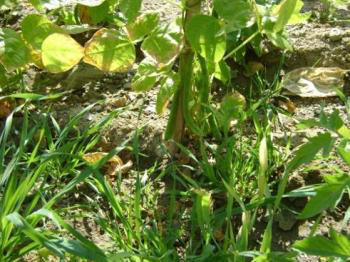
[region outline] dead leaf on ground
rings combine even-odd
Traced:
[[[105,175],[106,175],[109,181],[112,182],[115,180],[115,175],[118,173],[124,173],[130,169],[132,165],[132,162],[130,161],[125,164],[123,164],[123,163],[119,156],[115,155],[110,159],[107,162],[103,167],[103,171]],[[92,152],[94,153],[90,153],[84,154],[83,158],[87,163],[91,164],[95,164],[103,158],[107,156],[108,153],[100,152]]]
[[[0,102],[0,119],[2,119],[8,117],[11,113],[14,108],[13,105],[10,100],[6,99],[1,99]]]
[[[327,97],[336,96],[337,94],[335,88],[342,89],[344,85],[344,78],[346,74],[350,70],[346,70],[336,67],[319,67],[317,68],[307,67],[296,69],[290,72],[285,75],[282,81],[282,85],[287,91],[288,95],[294,95],[302,97]]]

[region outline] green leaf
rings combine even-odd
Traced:
[[[211,16],[203,15],[195,15],[189,22],[187,26],[185,34],[191,45],[193,49],[203,57],[212,62],[219,62],[223,57],[225,53],[226,49],[226,36],[220,25],[219,20]]]
[[[277,33],[282,31],[287,24],[289,20],[292,16],[297,5],[297,0],[285,0],[280,4],[279,4],[275,10],[274,15],[278,17],[276,22],[274,26],[274,32],[276,32]]]
[[[109,3],[108,1],[104,1],[103,3],[97,6],[89,6],[88,9],[88,13],[92,20],[93,24],[95,24],[95,25],[104,21],[105,21],[109,14]]]
[[[92,38],[85,44],[85,51],[84,62],[95,66],[101,70],[107,72],[124,72],[129,70],[132,66],[134,62],[136,57],[134,45],[130,41],[128,37],[120,32],[112,29],[107,29],[103,28],[96,32]]]
[[[249,1],[243,0],[234,0],[236,1],[228,0],[214,0],[214,8],[217,13],[225,20],[226,28],[226,32],[236,31],[237,30],[251,26],[255,23],[255,18],[254,13],[250,4]]]
[[[47,10],[51,10],[71,5],[79,4],[87,6],[98,6],[102,4],[105,0],[68,0],[70,1],[64,0],[29,0],[29,1],[34,7],[40,11]]]
[[[132,81],[132,88],[136,91],[147,91],[151,89],[158,80],[160,76],[157,68],[152,61],[149,61],[149,59],[144,59],[140,64],[136,73]]]
[[[158,26],[160,18],[158,13],[147,13],[137,18],[135,22],[130,24],[126,27],[128,31],[129,36],[132,41],[141,41],[145,36],[149,34]]]
[[[142,51],[144,52],[146,56],[150,57],[158,63],[159,67],[162,67],[174,61],[174,60],[178,55],[180,51],[180,42],[178,38],[173,36],[172,34],[168,34],[165,30],[157,30],[148,36],[143,42],[141,46]]]
[[[6,70],[10,72],[21,67],[25,66],[29,62],[31,57],[30,52],[28,48],[23,40],[20,35],[11,29],[3,28],[5,29],[0,29],[0,62],[2,63]]]
[[[301,0],[297,0],[296,6],[293,13],[288,22],[289,25],[293,24],[306,23],[311,16],[311,12],[304,12],[302,13],[301,11],[304,5],[303,1]]]
[[[47,68],[49,72],[54,73],[58,73],[67,71],[79,62],[84,55],[84,51],[83,47],[67,34],[58,33],[54,33],[47,37],[44,41],[42,45],[42,59],[43,65]]]
[[[283,34],[279,33],[274,33],[266,32],[266,35],[273,44],[278,47],[282,49],[284,49],[292,51],[293,49],[293,48],[287,39]]]
[[[39,51],[41,51],[42,44],[46,38],[50,35],[54,33],[64,33],[64,30],[49,21],[45,16],[34,14],[25,17],[21,24],[23,36],[26,41],[35,49]],[[32,29],[35,28],[35,30]]]
[[[178,83],[178,75],[174,73],[171,74],[169,74],[161,81],[160,85],[160,89],[157,95],[156,107],[156,111],[159,115],[160,114],[164,113],[165,110],[171,97],[172,97],[176,90]]]
[[[215,63],[215,69],[214,76],[225,84],[227,84],[231,79],[231,70],[230,68],[225,61],[221,60],[219,63]]]
[[[350,257],[350,239],[343,235],[337,233],[332,230],[331,233],[331,239],[327,239],[326,237],[320,236],[309,237],[303,240],[297,241],[293,244],[293,248],[308,254],[311,255],[327,257],[337,257],[341,258],[346,259]]]
[[[306,219],[314,216],[329,208],[334,207],[342,195],[346,187],[350,185],[350,177],[344,173],[339,175],[334,175],[325,177],[326,181],[327,182],[316,189],[316,194],[307,204],[302,212],[299,216],[300,219]]]
[[[142,0],[120,0],[119,7],[121,11],[128,20],[130,24],[132,22],[139,16],[142,2]]]
[[[349,167],[350,167],[350,142],[345,140],[344,142],[343,140],[337,148],[337,151]]]
[[[333,145],[334,141],[329,133],[324,133],[317,136],[316,137],[310,138],[309,142],[300,147],[300,148],[296,153],[295,157],[288,163],[287,168],[289,172],[297,168],[301,165],[309,162],[313,160],[317,153],[323,148],[324,152],[328,152],[329,148]]]

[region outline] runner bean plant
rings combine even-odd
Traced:
[[[219,136],[218,124],[210,107],[210,97],[212,81],[217,79],[228,85],[231,78],[227,61],[233,59],[241,63],[248,43],[259,56],[263,54],[262,41],[267,38],[275,45],[283,49],[291,49],[283,29],[289,23],[298,23],[306,18],[299,13],[303,5],[301,0],[285,0],[276,5],[269,1],[241,0],[234,1],[228,0],[185,0],[172,2],[179,8],[180,17],[174,21],[168,22],[161,20],[158,13],[141,12],[142,0],[73,0],[69,1],[31,0],[27,2],[33,6],[38,12],[26,16],[21,23],[20,30],[16,31],[10,28],[2,28],[0,32],[2,75],[25,67],[30,64],[53,73],[60,73],[70,70],[81,61],[92,65],[105,72],[119,73],[137,69],[132,81],[133,90],[147,91],[155,87],[159,88],[156,107],[159,114],[163,113],[172,99],[171,110],[167,128],[164,136],[166,140],[172,139],[180,143],[186,129],[198,136],[203,136],[211,132]],[[231,109],[240,107],[244,101],[238,96],[226,101]],[[135,62],[137,56],[136,45],[140,45],[144,58],[137,66]],[[91,38],[81,43],[76,35],[90,32]],[[4,0],[1,5],[10,5],[14,1]],[[54,22],[55,13],[61,18]]]

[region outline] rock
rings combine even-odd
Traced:
[[[343,34],[341,30],[337,28],[332,28],[334,29],[331,29],[328,35],[328,36],[330,40],[335,42],[341,40],[343,36]]]
[[[296,223],[297,221],[295,214],[292,213],[292,212],[285,210],[284,210],[277,214],[276,219],[278,222],[278,227],[284,231],[288,231],[291,230]]]

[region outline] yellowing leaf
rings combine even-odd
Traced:
[[[127,36],[118,31],[111,29],[107,29],[103,28],[95,33],[93,37],[85,45],[85,51],[84,62],[95,66],[101,70],[107,72],[124,72],[129,70],[132,66],[134,62],[136,57],[135,50],[134,46]]]
[[[42,60],[43,64],[48,71],[52,73],[58,73],[67,71],[73,67],[74,65],[78,64],[81,59],[84,55],[84,48],[71,37],[68,35],[60,33],[54,33],[46,38],[42,45]]]
[[[64,30],[52,23],[43,15],[32,14],[25,17],[21,24],[23,36],[26,41],[37,51],[41,51],[42,44],[45,39],[51,34],[56,33],[64,33]]]

